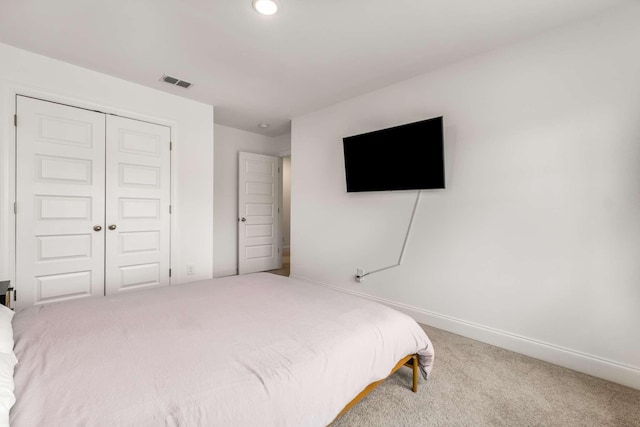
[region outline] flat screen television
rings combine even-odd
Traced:
[[[391,191],[398,190],[445,189],[444,161],[443,116],[421,121],[343,138],[347,192]]]

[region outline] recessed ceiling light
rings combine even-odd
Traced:
[[[278,3],[274,0],[252,0],[252,5],[255,10],[259,13],[265,15],[273,15],[277,12],[279,8]]]
[[[268,124],[262,123],[257,126],[260,128],[265,129],[270,127],[270,125]]]

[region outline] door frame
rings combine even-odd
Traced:
[[[279,154],[280,162],[281,173],[280,180],[280,186],[281,190],[280,195],[280,208],[281,212],[280,223],[280,234],[281,246],[280,263],[282,266],[282,258],[284,254],[284,250],[285,248],[283,219],[284,207],[284,159],[289,156],[289,164],[290,162],[289,171],[289,230],[288,228],[289,236],[289,244],[288,248],[290,257],[291,241],[291,150],[288,150]]]
[[[179,217],[179,209],[176,209],[175,202],[178,198],[177,183],[177,164],[174,160],[175,153],[179,148],[178,138],[179,132],[177,124],[174,120],[139,113],[111,105],[102,103],[98,100],[82,99],[15,83],[0,80],[0,87],[3,101],[0,105],[0,120],[3,124],[5,131],[0,137],[0,271],[5,272],[0,280],[11,280],[11,286],[15,286],[16,272],[16,216],[13,209],[16,201],[16,157],[17,129],[14,125],[14,117],[17,113],[17,96],[23,96],[112,115],[115,115],[169,127],[173,149],[170,155],[170,202],[173,208],[170,218],[170,267],[175,271],[174,265],[181,265],[178,250],[180,237],[177,228],[177,221]],[[14,307],[13,301],[9,301],[10,307]]]
[[[283,239],[284,237],[282,216],[284,207],[283,203],[284,185],[284,170],[283,161],[284,157],[291,157],[291,150],[290,148],[277,154],[279,161],[279,187],[280,191],[279,198],[279,208],[280,212],[279,219],[279,230],[280,228],[279,237],[280,252],[279,255],[279,267],[277,268],[282,268],[283,260],[282,262],[284,251],[284,243]],[[290,238],[291,222],[291,215],[289,215],[289,236]],[[290,172],[289,180],[291,184],[291,170]]]

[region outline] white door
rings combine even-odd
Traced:
[[[170,278],[170,127],[114,116],[107,116],[106,140],[106,216],[105,293],[110,294],[136,289],[168,285]]]
[[[104,295],[104,256],[105,174],[104,151],[105,114],[94,112],[25,97],[19,95],[17,99],[16,180],[16,273],[17,309],[55,301]]]
[[[243,274],[280,268],[279,261],[279,173],[278,168],[279,158],[270,156],[239,152],[239,215],[238,222],[239,274]]]

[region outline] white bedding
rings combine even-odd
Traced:
[[[284,277],[263,273],[198,282],[153,290],[31,308],[17,314],[13,320],[16,355],[19,361],[15,371],[17,401],[11,411],[11,426],[256,426],[327,426],[347,403],[369,384],[387,376],[396,363],[405,356],[424,349],[422,361],[429,372],[433,355],[432,345],[422,329],[409,317],[377,303]]]

